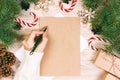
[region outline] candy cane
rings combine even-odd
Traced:
[[[19,18],[16,18],[15,20],[22,25],[30,27],[32,27],[36,26],[38,22],[38,18],[35,13],[31,12],[30,11],[30,15],[34,17],[34,21],[31,23],[25,21]]]
[[[63,5],[63,2],[61,1],[59,2],[59,6],[62,11],[69,12],[73,10],[77,2],[77,0],[73,0],[71,5],[70,8],[65,9]]]
[[[96,40],[98,41],[105,42],[107,41],[99,36],[94,36],[92,37],[88,40],[88,46],[93,50],[97,51],[98,49],[92,45],[92,42]]]

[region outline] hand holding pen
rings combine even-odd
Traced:
[[[34,51],[39,51],[43,52],[44,49],[46,45],[48,40],[46,36],[46,32],[42,31],[38,31],[34,30],[35,31],[32,31],[28,38],[27,38],[23,41],[23,45],[26,50],[31,51],[30,53],[32,54]],[[42,36],[42,40],[38,42],[38,39],[40,36],[41,34]],[[37,43],[39,44],[35,47],[35,44]],[[36,37],[39,37],[37,39],[37,41],[36,39],[35,41]],[[34,50],[33,52],[33,48],[36,48]],[[41,39],[39,39],[39,40],[40,40]]]

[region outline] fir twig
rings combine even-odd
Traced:
[[[97,11],[96,12],[96,13],[94,18],[92,20],[91,18],[92,26],[92,30],[93,32],[98,34],[102,36],[102,37],[108,41],[109,41],[110,44],[106,45],[105,44],[106,50],[107,51],[112,54],[114,54],[114,52],[118,52],[116,53],[120,54],[120,13],[119,15],[120,11],[120,0],[84,0],[84,4],[89,8],[91,8]]]

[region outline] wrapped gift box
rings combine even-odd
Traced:
[[[106,72],[105,72],[102,79],[100,80],[120,80],[120,78],[118,78],[114,76],[113,75]]]
[[[101,50],[100,50],[98,55],[95,61],[95,65],[96,65],[102,69],[103,69],[108,72],[109,72],[114,75],[118,77],[119,79],[120,77],[120,59],[118,57],[108,54]],[[111,78],[111,80],[112,80],[112,79]]]

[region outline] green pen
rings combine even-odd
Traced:
[[[42,40],[43,36],[43,34],[42,34],[38,36],[38,38],[35,43],[32,50],[31,49],[30,55],[34,54],[33,53],[36,49],[39,44]],[[45,33],[47,29],[47,26],[45,26],[43,30]]]

